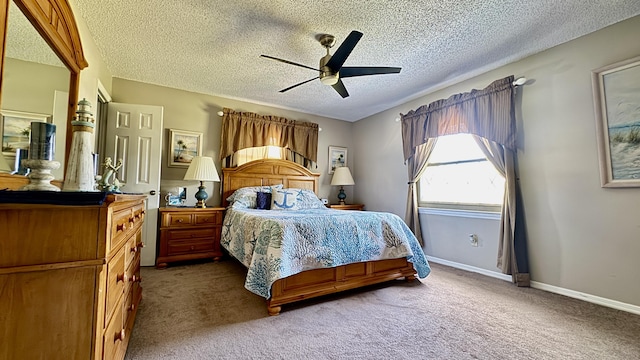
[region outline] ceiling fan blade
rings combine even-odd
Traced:
[[[342,66],[352,51],[363,35],[362,33],[354,30],[347,37],[338,48],[335,52],[331,58],[325,65],[335,72],[339,71]]]
[[[340,69],[339,76],[342,78],[359,76],[372,75],[385,74],[400,73],[401,68],[395,67],[343,67]]]
[[[264,55],[259,55],[262,57],[274,60],[288,64],[297,66],[309,69],[316,71],[319,71],[319,69],[310,67],[305,65],[300,64],[290,61],[273,57],[272,56]]]
[[[349,96],[349,94],[341,80],[338,80],[338,82],[331,86],[343,97],[341,98],[345,98]]]
[[[320,77],[316,77],[299,83],[284,89],[283,89],[278,92],[283,93],[294,88],[312,81],[317,79]]]

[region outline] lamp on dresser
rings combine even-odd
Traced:
[[[196,207],[201,208],[206,208],[205,200],[209,197],[205,190],[206,188],[203,183],[205,181],[219,182],[220,180],[218,173],[212,158],[211,157],[195,156],[191,162],[184,177],[184,180],[195,180],[200,181],[199,191],[195,193],[195,197],[197,200]]]
[[[332,186],[341,186],[338,194],[338,198],[341,206],[345,204],[346,195],[343,188],[344,185],[353,185],[355,184],[352,176],[348,167],[337,167],[334,172],[333,177],[331,183]]]

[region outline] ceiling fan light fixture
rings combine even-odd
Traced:
[[[327,74],[319,78],[323,85],[333,85],[337,83],[339,79],[339,74],[337,73],[333,74]]]

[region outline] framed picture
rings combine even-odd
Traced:
[[[333,146],[329,146],[329,155],[328,174],[333,174],[336,167],[342,167],[347,166],[347,148],[343,147]]]
[[[601,187],[640,187],[640,163],[637,158],[640,153],[640,57],[631,59],[606,66],[593,71],[592,78],[596,119],[597,138],[600,168]]]
[[[16,149],[29,149],[31,126],[31,122],[43,122],[52,123],[52,116],[47,114],[34,113],[8,110],[0,110],[0,137],[2,140],[2,152],[8,156],[15,155]]]
[[[202,133],[173,129],[169,129],[169,143],[168,166],[171,167],[188,167],[194,156],[202,156]]]

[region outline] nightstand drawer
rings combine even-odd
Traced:
[[[215,244],[212,238],[211,240],[189,241],[170,241],[168,244],[168,255],[176,255],[181,254],[214,251]]]
[[[194,214],[195,220],[195,224],[197,225],[212,224],[222,224],[222,213],[220,212],[215,212],[217,213],[199,214]]]
[[[163,221],[162,226],[165,227],[169,227],[188,226],[192,225],[192,214],[174,213],[168,213],[163,217]]]
[[[167,241],[177,240],[196,239],[202,238],[209,239],[213,240],[216,234],[215,228],[211,227],[212,228],[195,228],[185,229],[171,230],[167,230],[166,237]]]

